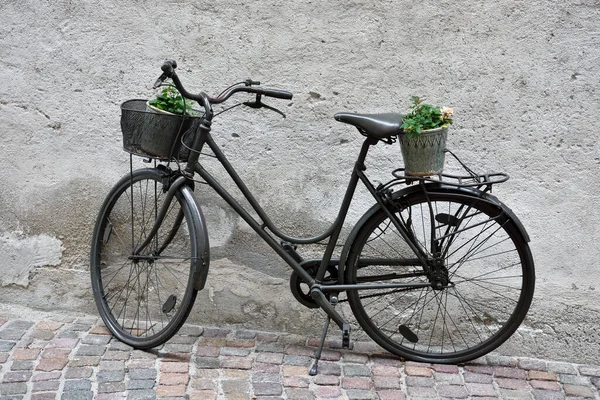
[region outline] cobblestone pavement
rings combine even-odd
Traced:
[[[147,352],[136,350],[112,338],[97,316],[77,314],[46,313],[0,305],[0,399],[152,399],[157,398],[190,399],[396,399],[439,398],[501,398],[546,399],[583,398],[600,399],[600,366],[491,355],[465,365],[437,365],[403,362],[387,355],[370,343],[356,342],[351,350],[340,350],[333,341],[324,353],[317,377],[308,376],[317,340],[287,334],[213,328],[185,325],[177,335],[160,349]]]

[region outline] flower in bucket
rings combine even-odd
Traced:
[[[434,106],[430,104],[423,103],[423,100],[417,96],[412,96],[411,98],[412,104],[410,113],[404,116],[401,127],[405,133],[407,133],[409,137],[420,135],[423,131],[438,128],[444,128],[452,124],[453,111],[451,108],[447,107]]]

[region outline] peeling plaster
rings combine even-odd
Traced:
[[[59,239],[44,234],[33,236],[24,236],[20,233],[12,232],[5,232],[0,237],[0,254],[3,255],[4,261],[0,267],[1,275],[1,286],[16,285],[26,287],[29,285],[29,274],[35,267],[60,265],[63,248],[62,243]]]

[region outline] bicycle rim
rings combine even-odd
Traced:
[[[138,254],[133,253],[146,239],[166,196],[163,190],[163,173],[155,169],[135,170],[132,176],[127,175],[112,189],[101,210],[94,231],[91,256],[91,276],[94,295],[100,314],[109,330],[122,341],[136,348],[149,348],[158,346],[174,335],[184,322],[192,307],[197,292],[193,287],[193,264],[198,256],[193,217],[188,206],[180,192],[176,194],[158,231],[148,246]]]
[[[438,192],[428,194],[414,193],[399,200],[396,214],[406,225],[416,244],[431,258],[436,254],[443,264],[441,269],[443,289],[435,289],[431,287],[349,291],[348,296],[353,311],[359,323],[370,337],[387,350],[404,358],[422,362],[451,363],[464,362],[478,357],[496,348],[512,335],[524,318],[531,302],[534,288],[534,274],[532,257],[527,243],[513,221],[498,207],[474,197]],[[348,283],[430,283],[429,278],[409,247],[385,213],[381,209],[363,225],[350,250],[347,275]]]

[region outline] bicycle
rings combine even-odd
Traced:
[[[354,126],[365,138],[355,164],[337,217],[328,230],[314,237],[299,238],[282,233],[271,221],[211,136],[211,123],[215,114],[211,106],[223,103],[238,92],[251,94],[255,99],[242,104],[255,108],[265,107],[281,112],[263,103],[263,98],[292,99],[291,92],[260,87],[260,83],[249,80],[231,86],[216,97],[186,91],[176,73],[177,62],[165,61],[156,88],[169,78],[185,99],[198,101],[204,116],[193,118],[178,117],[179,131],[173,138],[150,139],[161,151],[146,149],[125,133],[132,121],[136,130],[153,117],[138,108],[128,119],[123,105],[122,123],[125,150],[155,161],[155,167],[134,170],[130,161],[130,172],[112,188],[101,208],[94,229],[91,250],[91,275],[94,298],[103,321],[115,337],[135,348],[146,349],[160,345],[173,336],[186,320],[198,291],[205,287],[210,261],[207,228],[200,203],[194,195],[196,176],[218,193],[293,270],[289,285],[295,298],[305,306],[324,310],[326,318],[311,374],[315,374],[331,319],[341,329],[343,347],[349,347],[350,323],[335,309],[338,303],[347,302],[359,325],[381,347],[399,357],[420,362],[461,363],[481,356],[496,348],[512,335],[524,319],[532,300],[535,276],[528,234],[513,212],[490,193],[493,186],[509,179],[505,173],[476,174],[460,161],[466,175],[441,174],[428,177],[406,176],[402,167],[392,172],[393,179],[386,183],[375,184],[367,178],[365,161],[370,147],[380,143],[393,144],[400,131],[401,114],[335,114],[335,120]],[[356,224],[344,243],[339,257],[333,257],[343,224],[359,180],[376,201]],[[242,193],[258,217],[254,218],[198,161],[206,145]],[[322,258],[304,260],[297,250],[297,245],[327,243]],[[170,168],[175,160],[179,168]]]

